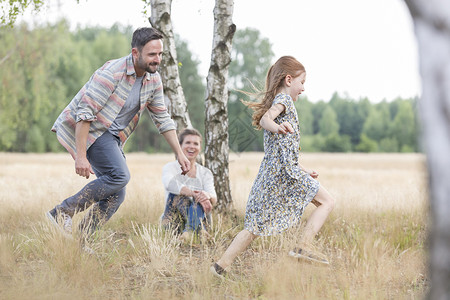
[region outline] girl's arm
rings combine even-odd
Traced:
[[[273,121],[276,117],[282,113],[285,109],[284,105],[280,104],[276,104],[270,108],[262,117],[260,121],[260,123],[261,127],[265,129],[274,133],[278,133],[282,134],[293,133],[294,131],[291,124],[287,122],[283,122],[282,124],[278,124]]]
[[[316,178],[320,175],[315,171],[316,170],[308,169],[304,167],[299,163],[300,168],[309,174],[311,177]]]

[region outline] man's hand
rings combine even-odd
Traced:
[[[80,158],[77,157],[75,160],[75,170],[78,175],[86,178],[87,180],[90,176],[90,174],[94,174],[94,173],[89,162],[86,157]]]
[[[177,159],[181,167],[182,171],[182,173],[180,174],[184,175],[188,173],[190,169],[190,162],[182,152],[178,155],[177,154]]]
[[[182,175],[184,175],[188,173],[190,169],[190,163],[188,159],[186,157],[181,149],[175,130],[168,130],[162,134],[176,155],[182,170]]]

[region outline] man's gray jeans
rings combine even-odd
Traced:
[[[95,141],[87,151],[87,157],[97,178],[90,182],[74,195],[64,200],[61,204],[56,206],[51,212],[54,216],[60,212],[67,214],[72,217],[75,213],[83,211],[92,205],[92,206],[80,224],[80,229],[83,233],[90,234],[99,226],[109,220],[119,207],[123,201],[125,196],[125,188],[130,179],[130,175],[124,154],[120,146],[121,143],[119,138],[107,131]]]

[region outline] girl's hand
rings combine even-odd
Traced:
[[[278,126],[278,130],[277,133],[282,134],[293,133],[294,131],[292,125],[288,122],[284,122]]]
[[[316,178],[320,175],[314,170],[305,169],[305,173],[306,171],[311,177],[316,179]]]

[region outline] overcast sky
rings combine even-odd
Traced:
[[[399,97],[413,97],[421,94],[417,49],[412,21],[405,4],[400,0],[274,0],[235,0],[233,20],[239,30],[248,27],[257,29],[271,42],[276,58],[285,55],[292,55],[305,65],[307,72],[305,93],[311,101],[323,100],[328,101],[335,90],[342,95],[348,95],[355,99],[367,97],[375,103],[384,99],[389,101]],[[117,22],[134,28],[150,25],[142,12],[144,7],[142,0],[81,0],[77,5],[75,0],[58,1],[51,0],[50,5],[39,14],[39,20],[52,21],[59,17],[65,16],[71,22],[71,27],[93,25],[110,26]],[[190,49],[201,63],[200,70],[201,75],[206,77],[211,55],[214,0],[172,0],[172,20],[175,32],[188,42]],[[25,20],[37,19],[26,15]]]

